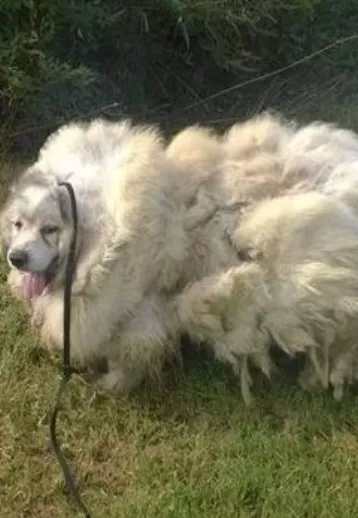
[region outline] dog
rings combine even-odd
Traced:
[[[68,194],[61,182],[70,182],[75,191],[79,218],[75,276],[73,281],[71,340],[73,361],[80,367],[90,366],[99,385],[106,390],[117,393],[130,391],[148,375],[156,375],[167,358],[177,354],[179,328],[170,303],[175,293],[204,271],[206,275],[237,261],[236,254],[228,240],[222,238],[225,225],[218,220],[203,221],[203,215],[196,215],[197,223],[191,222],[194,212],[200,212],[194,206],[190,217],[181,195],[176,191],[182,171],[167,157],[163,139],[154,127],[135,127],[128,122],[112,123],[99,119],[86,124],[71,124],[60,129],[45,142],[36,161],[15,181],[1,216],[1,232],[3,252],[10,266],[9,285],[16,296],[27,301],[33,325],[39,329],[43,342],[55,349],[62,349],[62,332],[64,271],[73,225]],[[103,364],[103,359],[107,360],[107,373],[96,373],[96,366]],[[198,230],[200,225],[204,228],[200,236]]]
[[[352,211],[344,236],[349,234],[357,206],[354,169],[358,154],[358,142],[353,133],[323,124],[315,124],[301,127],[266,113],[244,123],[236,124],[223,136],[199,126],[184,129],[167,144],[155,127],[135,126],[128,121],[112,122],[101,120],[66,125],[50,136],[41,149],[37,160],[16,181],[0,217],[3,252],[10,266],[9,285],[14,295],[27,300],[33,325],[39,329],[44,342],[57,349],[62,349],[62,331],[64,270],[73,225],[67,191],[58,184],[64,181],[71,182],[76,194],[79,217],[78,244],[72,302],[72,355],[76,363],[94,369],[96,381],[103,389],[117,393],[130,391],[149,375],[158,374],[167,358],[178,353],[181,333],[191,329],[182,307],[190,285],[213,278],[222,279],[236,271],[247,272],[248,279],[243,281],[249,288],[251,280],[267,274],[259,256],[270,257],[269,248],[277,246],[270,236],[269,242],[238,239],[241,225],[253,207],[263,207],[263,221],[268,215],[267,198],[279,207],[284,196],[319,194],[339,205],[339,210],[332,206],[334,225],[342,225],[342,211]],[[256,352],[245,351],[266,373],[270,372],[266,346]],[[220,337],[209,340],[218,356],[222,358]],[[326,264],[325,250],[317,246],[317,261]],[[287,254],[277,260],[291,260],[296,266],[301,259]],[[105,358],[108,371],[97,373],[96,368]],[[303,230],[309,234],[316,223],[314,217]],[[355,282],[353,262],[349,266],[353,287]],[[226,293],[227,304],[237,304],[238,297],[231,299]],[[252,277],[251,268],[259,268],[259,275]],[[342,251],[339,247],[333,250],[337,260]],[[307,289],[307,305],[313,295]],[[320,211],[316,217],[324,225]],[[235,356],[243,356],[240,346]],[[255,289],[252,304],[256,306]],[[317,339],[307,334],[312,343]]]
[[[13,292],[29,302],[33,324],[40,330],[43,341],[57,349],[61,349],[63,336],[62,328],[64,271],[73,225],[67,191],[58,184],[63,181],[71,182],[76,195],[78,212],[78,245],[76,253],[76,272],[73,285],[71,338],[73,360],[80,366],[95,365],[103,358],[108,359],[108,369],[97,382],[106,390],[126,392],[136,385],[147,371],[154,372],[172,351],[175,332],[167,319],[167,290],[177,279],[177,265],[182,262],[184,253],[180,225],[176,220],[171,182],[170,168],[165,159],[161,138],[154,128],[134,128],[127,122],[112,124],[101,120],[88,124],[73,124],[62,128],[48,139],[41,150],[37,161],[23,173],[12,188],[9,199],[2,213],[2,237],[5,256],[10,266],[9,283]]]

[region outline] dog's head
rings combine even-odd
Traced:
[[[2,247],[2,251],[11,269],[17,271],[18,282],[20,291],[23,297],[27,299],[37,298],[50,289],[54,282],[63,276],[64,265],[68,252],[72,229],[72,221],[69,197],[66,189],[60,186],[53,181],[36,177],[36,172],[32,172],[25,174],[18,184],[13,187],[0,219]]]

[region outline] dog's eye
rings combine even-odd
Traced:
[[[56,233],[59,231],[59,227],[54,225],[45,225],[41,230],[42,233],[48,235]]]
[[[20,230],[21,229],[23,225],[21,221],[20,220],[16,220],[13,224],[15,229],[18,230]]]

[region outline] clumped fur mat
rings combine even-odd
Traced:
[[[229,370],[203,355],[191,353],[185,359],[183,372],[178,366],[171,366],[161,386],[142,387],[132,397],[115,400],[97,393],[78,378],[71,382],[59,422],[59,435],[69,459],[75,467],[80,490],[94,517],[132,518],[243,517],[331,517],[354,516],[358,510],[358,408],[354,394],[347,395],[341,404],[336,404],[329,394],[308,394],[297,388],[289,368],[270,386],[263,379],[255,389],[255,404],[247,410],[243,404],[239,385]],[[6,285],[6,265],[0,266],[0,517],[66,518],[76,515],[67,502],[60,470],[49,446],[49,411],[57,389],[58,364],[38,344],[20,307],[10,296]],[[6,182],[8,173],[0,177]]]

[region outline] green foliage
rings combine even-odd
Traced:
[[[21,129],[37,125],[47,127],[70,118],[87,116],[110,106],[105,112],[116,117],[125,111],[142,118],[148,117],[161,106],[168,112],[172,107],[188,104],[242,78],[259,74],[284,65],[338,38],[354,32],[358,19],[355,0],[294,0],[287,2],[279,0],[0,0],[0,115],[7,132],[11,128]],[[354,67],[358,56],[351,46],[349,52],[346,47],[338,55],[343,67]]]
[[[318,49],[338,38],[354,33],[357,25],[358,13],[354,0],[344,0],[340,2],[333,0],[292,0],[288,2],[281,0],[259,0],[255,1],[241,0],[165,0],[165,4],[175,14],[179,31],[183,41],[194,52],[197,47],[207,50],[209,55],[214,59],[219,67],[252,71],[259,71],[270,69],[274,66],[281,66],[301,57],[307,52]]]

